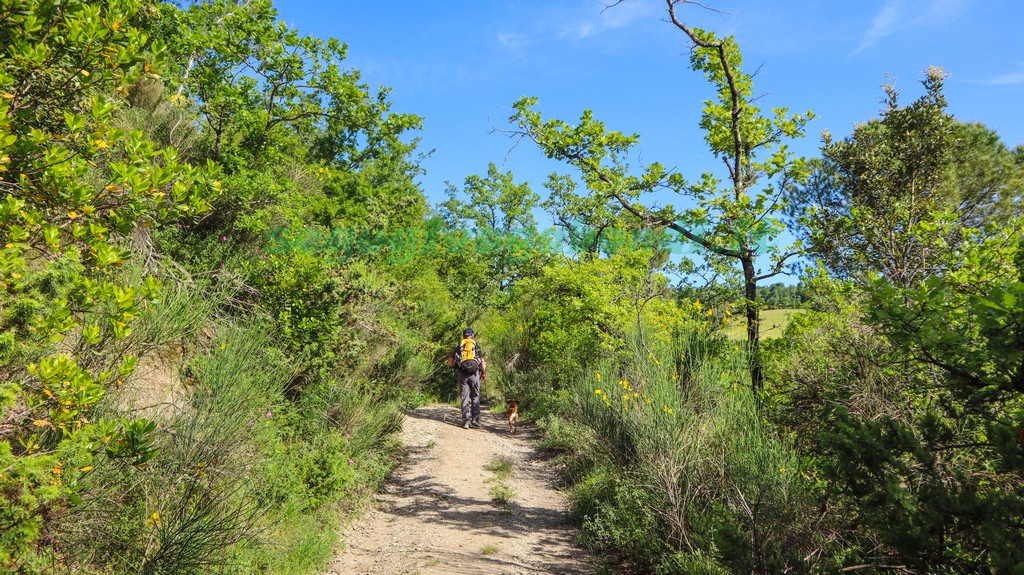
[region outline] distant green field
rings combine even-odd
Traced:
[[[781,336],[782,332],[793,316],[805,310],[792,308],[790,309],[781,309],[765,310],[761,312],[761,328],[760,333],[762,338],[769,338]],[[728,337],[732,339],[742,339],[745,332],[745,323],[741,315],[734,315],[732,321],[736,321],[726,327],[725,332]]]

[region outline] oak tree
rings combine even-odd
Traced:
[[[794,114],[785,108],[774,108],[768,113],[762,112],[753,93],[753,75],[743,70],[741,53],[733,37],[719,38],[715,33],[687,25],[678,14],[679,7],[696,3],[685,0],[665,0],[670,21],[692,44],[690,68],[703,74],[715,89],[715,97],[704,102],[701,123],[709,150],[725,166],[725,181],[709,166],[693,181],[657,162],[646,166],[638,175],[626,159],[639,137],[609,130],[587,110],[576,125],[544,118],[535,108],[537,98],[524,98],[515,103],[510,121],[520,135],[535,142],[548,157],[568,163],[578,171],[588,191],[582,196],[566,185],[560,191],[561,209],[598,208],[598,216],[620,213],[647,228],[669,229],[698,246],[708,259],[730,261],[742,271],[747,344],[753,390],[761,390],[763,383],[759,345],[758,283],[783,273],[800,250],[799,242],[781,249],[773,243],[785,229],[778,216],[785,203],[783,190],[807,176],[807,162],[790,151],[785,141],[802,136],[812,113]],[[657,206],[648,194],[665,192],[678,195],[689,207]]]

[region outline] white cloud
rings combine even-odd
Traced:
[[[604,32],[625,27],[637,20],[651,15],[654,8],[653,3],[645,0],[630,0],[611,5],[611,2],[591,1],[587,2],[582,6],[565,15],[565,20],[576,20],[571,24],[562,27],[559,33],[559,37],[575,41],[582,40]]]
[[[954,21],[968,10],[971,0],[887,0],[875,16],[870,27],[864,32],[861,42],[853,53],[856,54],[875,46],[887,37],[899,31],[940,26]]]
[[[964,13],[969,6],[971,0],[932,0],[926,11],[922,12],[921,16],[916,20],[916,24],[924,26],[945,24],[954,20]]]
[[[873,20],[870,28],[865,32],[860,45],[853,53],[859,53],[875,45],[881,40],[894,32],[903,17],[903,0],[887,0],[880,11]]]
[[[496,33],[497,41],[504,47],[514,49],[520,48],[526,42],[526,37],[517,33],[506,32]]]
[[[999,75],[989,79],[984,83],[991,85],[1019,85],[1024,84],[1024,70],[1012,72]]]

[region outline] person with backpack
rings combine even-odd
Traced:
[[[455,368],[456,377],[461,393],[461,410],[463,421],[463,428],[480,427],[480,382],[486,379],[486,363],[479,345],[475,342],[475,332],[470,328],[466,328],[463,333],[463,337],[459,345],[454,348],[447,358],[448,365]]]

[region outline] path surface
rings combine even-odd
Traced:
[[[508,434],[507,422],[484,410],[481,429],[462,430],[458,408],[429,405],[406,414],[401,438],[409,450],[409,458],[395,470],[371,511],[341,534],[347,547],[334,559],[328,575],[548,575],[585,575],[593,572],[589,557],[573,542],[574,532],[566,520],[564,499],[553,487],[554,472],[537,452],[530,428],[523,426],[515,437]],[[513,477],[505,482],[516,493],[506,508],[492,500],[493,473],[483,467],[498,457],[512,461]]]

